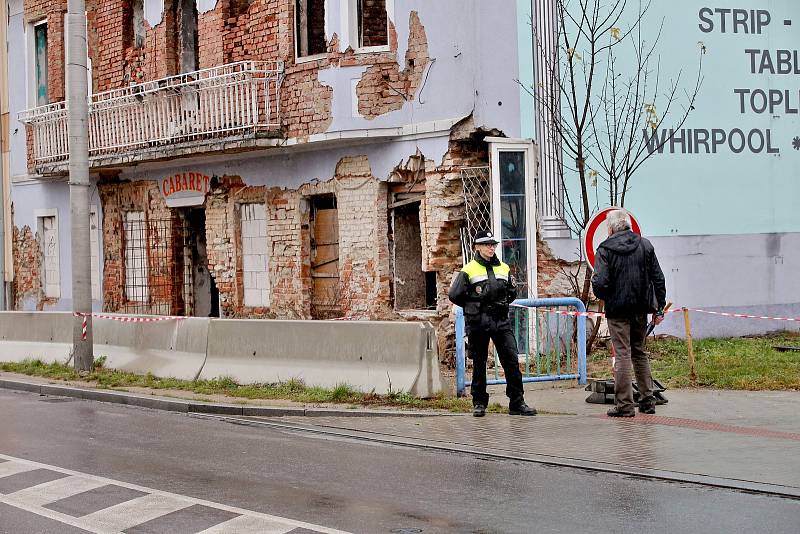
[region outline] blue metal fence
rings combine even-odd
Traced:
[[[549,298],[545,299],[519,299],[514,301],[511,314],[519,353],[525,356],[523,376],[523,382],[535,382],[577,379],[580,385],[586,384],[586,317],[582,315],[575,317],[551,313],[560,307],[571,307],[582,313],[586,311],[584,304],[578,298]],[[456,377],[457,395],[462,396],[470,383],[466,381],[465,328],[463,310],[455,305],[456,353]],[[500,378],[499,371],[500,365],[495,352],[494,379],[487,380],[487,384],[506,384],[505,378]]]

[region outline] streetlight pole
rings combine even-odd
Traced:
[[[66,91],[68,115],[69,181],[71,212],[71,250],[73,310],[76,314],[73,331],[73,353],[75,369],[79,371],[91,371],[94,363],[91,309],[91,271],[89,222],[90,216],[89,201],[88,120],[87,47],[85,0],[68,0],[68,10],[65,21],[68,41],[68,53],[66,71]],[[85,321],[86,327],[85,333],[83,327]]]

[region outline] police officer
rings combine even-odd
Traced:
[[[469,339],[468,350],[473,362],[473,375],[471,389],[474,417],[484,417],[489,398],[486,389],[486,367],[489,340],[493,341],[506,376],[506,394],[509,399],[509,415],[536,416],[536,410],[526,405],[523,394],[522,376],[519,369],[517,345],[509,319],[509,305],[516,297],[516,285],[510,274],[510,267],[498,259],[494,252],[498,243],[490,231],[480,231],[473,240],[474,257],[455,277],[448,294],[450,301],[463,308],[467,335]]]

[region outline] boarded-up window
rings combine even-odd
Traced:
[[[53,215],[39,217],[40,242],[42,249],[42,268],[41,270],[43,291],[46,298],[60,298],[60,253],[57,216]]]
[[[36,92],[36,105],[40,107],[49,103],[48,88],[48,27],[45,21],[34,26],[34,32],[35,54],[34,60]]]
[[[388,18],[386,6],[386,0],[357,0],[357,7],[358,47],[384,46],[388,45]]]
[[[296,0],[295,7],[295,20],[296,30],[295,34],[296,42],[296,51],[297,57],[302,57],[325,53],[327,49],[325,30],[325,0]]]
[[[339,242],[338,211],[336,207],[336,200],[333,195],[315,196],[312,202],[311,219],[312,227],[311,250],[312,300],[311,306],[312,316],[317,319],[324,319],[341,316],[345,302],[348,298],[339,278]]]
[[[147,227],[144,212],[138,211],[125,212],[124,226],[125,236],[125,296],[127,300],[135,302],[147,302],[149,298],[147,239]]]
[[[244,305],[255,307],[270,307],[270,288],[268,268],[268,250],[266,218],[266,212],[264,204],[246,204],[241,206],[241,235],[243,270]]]

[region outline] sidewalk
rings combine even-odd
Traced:
[[[703,390],[667,390],[668,404],[657,407],[657,416],[640,415],[622,420],[604,417],[609,405],[588,404],[583,401],[588,394],[581,389],[540,390],[527,393],[528,402],[541,410],[575,415],[540,415],[531,419],[491,413],[481,419],[465,416],[418,419],[366,419],[320,418],[313,421],[315,427],[338,431],[354,437],[493,456],[732,488],[800,498],[800,392],[758,392]],[[309,422],[286,416],[281,421],[299,426]]]
[[[657,416],[640,415],[622,420],[604,417],[609,405],[587,404],[584,388],[542,389],[540,385],[526,387],[526,400],[544,414],[525,418],[492,413],[483,418],[439,412],[412,412],[394,409],[372,410],[350,405],[307,405],[285,401],[243,401],[226,398],[139,388],[131,392],[96,389],[80,383],[67,383],[0,372],[0,387],[58,396],[66,396],[189,413],[210,414],[272,426],[296,428],[366,440],[472,454],[709,485],[800,498],[800,391],[758,392],[692,389],[667,391],[668,405],[657,406]],[[491,387],[491,401],[506,404],[502,386]]]

